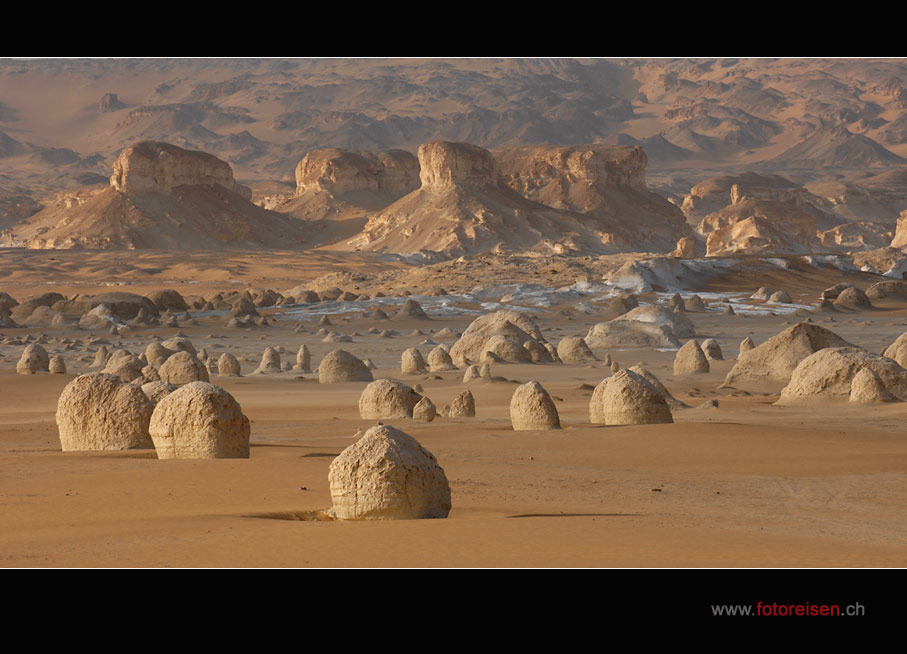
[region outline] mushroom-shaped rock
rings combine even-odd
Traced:
[[[160,379],[173,384],[182,385],[197,381],[209,382],[209,374],[206,366],[193,355],[186,351],[179,351],[166,360],[159,370]]]
[[[518,387],[511,398],[510,407],[510,413],[513,430],[527,430],[560,429],[559,415],[556,406],[548,393],[538,381],[531,381]]]
[[[401,354],[401,371],[406,374],[415,374],[425,372],[426,368],[426,363],[420,351],[416,348],[409,348]]]
[[[66,366],[63,356],[55,355],[50,358],[49,367],[49,372],[53,374],[66,374]]]
[[[158,402],[151,416],[149,431],[159,459],[182,459],[249,458],[250,446],[250,422],[235,399],[224,389],[206,382],[196,381],[187,384],[170,393]]]
[[[710,368],[708,360],[697,340],[691,340],[678,350],[674,362],[674,375],[680,375],[705,373],[709,372]]]
[[[437,372],[455,370],[457,369],[453,362],[451,357],[444,345],[438,345],[430,351],[427,357],[427,363],[431,372]]]
[[[701,345],[701,349],[708,359],[715,360],[723,360],[723,354],[719,344],[714,338],[708,338]]]
[[[642,376],[628,369],[624,369],[604,380],[594,389],[590,404],[590,421],[594,424],[619,425],[656,424],[674,422],[665,396]]]
[[[562,362],[567,363],[598,361],[598,359],[588,346],[583,338],[577,337],[565,337],[558,343],[557,350],[557,354]]]
[[[141,448],[149,450],[153,446],[149,433],[149,423],[154,406],[138,385],[127,383],[112,375],[97,372],[78,376],[64,388],[58,401],[56,420],[63,451],[117,450]]]
[[[849,397],[849,401],[854,403],[869,404],[873,404],[897,401],[897,398],[892,395],[887,389],[882,381],[876,373],[869,367],[864,367],[855,375],[851,383],[851,388]]]
[[[219,376],[241,376],[241,365],[235,356],[228,352],[224,352],[218,360],[217,367]]]
[[[255,372],[260,374],[265,373],[278,373],[282,372],[280,357],[278,352],[273,347],[267,347],[264,351],[259,366]]]
[[[453,418],[460,417],[475,417],[475,402],[474,397],[470,390],[464,390],[456,396],[450,405],[447,417]]]
[[[326,355],[321,361],[318,368],[319,383],[337,383],[355,381],[362,381],[369,382],[373,381],[372,373],[364,362],[355,356],[343,350],[334,350]]]
[[[432,422],[437,415],[437,409],[433,402],[427,396],[423,396],[413,408],[412,416],[414,420],[425,422]]]
[[[348,447],[332,462],[329,472],[329,484],[333,505],[328,514],[339,520],[375,520],[447,518],[451,507],[450,487],[443,470],[438,464],[434,456],[409,435],[389,425],[376,425],[366,431],[362,438]]]
[[[363,390],[359,400],[359,407],[360,417],[364,419],[386,419],[412,417],[414,408],[423,397],[409,386],[400,382],[388,379],[378,379],[368,384]]]
[[[302,344],[297,353],[297,362],[294,369],[303,372],[311,372],[311,354],[306,344]]]

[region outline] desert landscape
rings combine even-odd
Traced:
[[[907,436],[907,60],[843,59],[2,59],[0,71],[0,566],[7,568],[899,568],[907,565]]]

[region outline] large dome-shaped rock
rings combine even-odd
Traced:
[[[751,350],[745,351],[741,348],[737,361],[726,377],[723,386],[728,387],[759,390],[765,388],[776,390],[788,382],[793,371],[801,361],[816,352],[825,348],[855,347],[833,332],[820,326],[805,322],[801,322],[782,331]]]
[[[907,400],[907,370],[892,360],[856,347],[837,347],[822,349],[802,360],[793,371],[789,383],[782,389],[781,396],[776,403],[780,405],[806,403],[818,401],[847,399],[851,393],[853,379],[862,368],[869,368],[877,375],[887,390],[898,399]]]
[[[604,380],[594,389],[590,404],[590,422],[594,424],[620,425],[673,423],[672,414],[664,395],[642,376],[628,369],[624,369]]]
[[[167,395],[157,403],[150,420],[149,431],[159,459],[186,459],[249,458],[250,446],[250,423],[237,402],[227,391],[210,383],[198,381],[189,383]]]
[[[451,510],[451,496],[448,480],[434,456],[409,435],[389,425],[376,425],[366,431],[362,438],[345,449],[331,464],[329,472],[329,484],[333,505],[328,514],[339,520],[378,520],[446,518]]]
[[[207,367],[193,355],[185,351],[180,351],[169,357],[159,369],[160,380],[177,385],[182,385],[197,381],[209,382],[209,373]]]
[[[533,361],[532,352],[522,345],[528,341],[535,341],[544,348],[545,339],[541,331],[532,319],[518,312],[512,311],[499,311],[479,317],[473,321],[450,350],[451,359],[459,368],[483,361],[486,352],[490,351],[505,361],[516,363]],[[545,349],[546,356],[541,362],[549,363],[553,360]]]
[[[691,340],[678,350],[674,362],[674,375],[678,376],[682,375],[706,373],[710,372],[710,367],[709,362],[698,341]]]
[[[114,376],[103,373],[89,373],[75,378],[64,389],[58,401],[56,420],[63,451],[149,449],[153,447],[149,432],[149,422],[155,405],[137,385],[126,383]]]
[[[359,407],[360,417],[364,419],[387,419],[409,417],[413,417],[413,409],[423,397],[408,385],[389,379],[378,379],[368,384],[363,391],[359,400]]]
[[[564,337],[558,344],[557,349],[557,353],[560,360],[565,363],[573,363],[595,361],[599,360],[590,349],[583,338],[577,337]]]
[[[692,338],[696,333],[692,322],[682,313],[678,313],[660,306],[651,305],[638,307],[610,321],[594,325],[584,338],[589,347],[607,349],[622,348],[680,347],[680,339]]]
[[[366,382],[373,382],[373,376],[367,365],[360,359],[346,351],[337,349],[327,354],[321,361],[318,368],[319,383]]]
[[[518,387],[511,398],[510,407],[511,422],[514,430],[527,430],[560,429],[559,413],[551,397],[538,381],[531,381]]]

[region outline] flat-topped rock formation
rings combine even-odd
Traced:
[[[437,141],[423,144],[419,150],[421,187],[370,217],[362,233],[346,244],[361,249],[395,252],[433,251],[452,256],[484,252],[527,251],[550,253],[605,253],[654,248],[668,253],[687,229],[681,212],[669,202],[644,191],[645,156],[641,149],[594,146],[555,148],[523,148],[496,154],[467,143]]]
[[[207,153],[186,150],[170,144],[144,141],[126,148],[115,161],[110,187],[76,197],[62,197],[28,219],[3,232],[0,239],[3,244],[37,249],[112,248],[218,249],[228,247],[250,247],[293,248],[306,244],[308,231],[304,225],[290,218],[254,205],[249,200],[249,191],[235,182],[230,165]]]

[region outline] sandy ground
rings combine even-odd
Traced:
[[[251,375],[265,346],[282,346],[291,362],[303,342],[311,349],[314,363],[337,346],[374,360],[380,375],[420,384],[439,408],[463,389],[462,371],[406,376],[399,371],[400,352],[413,345],[428,353],[422,341],[445,326],[462,332],[473,316],[382,323],[400,334],[387,340],[365,332],[373,323],[354,314],[332,317],[335,331],[358,334],[350,344],[322,343],[314,320],[303,321],[309,333],[293,333],[296,323],[272,309],[275,325],[253,329],[225,329],[223,317],[199,318],[199,326],[182,328],[197,347],[239,355],[245,377],[211,379],[235,396],[252,422],[252,451],[249,460],[160,461],[153,451],[62,453],[55,422],[56,401],[65,384],[89,368],[76,355],[91,355],[101,343],[65,354],[69,374],[17,376],[14,365],[23,346],[0,346],[0,567],[903,567],[907,562],[907,436],[902,432],[907,403],[864,408],[838,404],[815,407],[774,407],[772,394],[735,395],[718,387],[733,364],[739,342],[748,335],[759,343],[798,320],[789,316],[726,316],[718,313],[690,314],[700,336],[717,338],[726,356],[707,374],[674,378],[673,352],[611,350],[623,367],[645,362],[677,398],[694,407],[709,399],[719,399],[718,409],[693,408],[675,411],[673,425],[610,427],[588,424],[589,389],[611,373],[602,363],[551,365],[495,365],[492,372],[513,381],[539,380],[556,399],[563,430],[514,432],[508,419],[512,382],[469,382],[477,403],[476,419],[438,419],[431,423],[391,420],[435,455],[451,482],[453,508],[447,520],[327,523],[312,516],[331,505],[327,478],[330,461],[375,421],[360,420],[356,406],[364,383],[319,385],[315,374]],[[815,319],[851,341],[877,352],[907,328],[907,308],[889,305],[877,311]],[[549,342],[584,332],[601,317],[579,313],[573,320],[553,311],[541,311],[538,320]],[[109,346],[143,351],[153,333],[165,338],[178,330],[152,327],[118,337],[99,335]],[[88,333],[72,329],[0,329],[5,337],[33,334],[84,339]],[[54,289],[19,276],[15,296]]]

